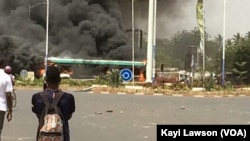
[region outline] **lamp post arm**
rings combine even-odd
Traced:
[[[29,9],[31,9],[37,6],[44,4],[45,4],[46,6],[47,2],[40,2],[42,3],[38,3],[33,5],[29,5]]]

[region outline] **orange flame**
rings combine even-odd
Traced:
[[[45,66],[41,66],[41,68],[37,70],[37,74],[40,79],[44,74],[45,72]],[[60,68],[61,72],[61,73],[68,74],[72,75],[73,74],[73,70],[72,69],[68,69]],[[58,67],[58,65],[57,64],[52,62],[48,62],[47,66],[48,65],[49,66],[53,66]]]
[[[145,80],[143,72],[141,71],[139,76],[139,80],[140,82],[144,82]]]
[[[43,68],[42,67],[39,71],[39,75],[42,76],[43,76],[44,72],[45,74],[45,69]]]
[[[61,73],[67,74],[71,74],[69,75],[73,74],[73,70],[65,70],[61,71]]]

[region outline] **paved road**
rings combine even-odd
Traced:
[[[250,97],[217,98],[202,98],[180,97],[156,96],[117,95],[93,94],[75,92],[76,106],[76,112],[70,122],[71,136],[71,141],[152,141],[156,140],[156,124],[250,124]],[[34,141],[37,125],[37,120],[35,116],[31,111],[31,96],[35,91],[28,90],[26,91],[17,91],[18,102],[13,114],[14,118],[11,122],[5,122],[2,138],[3,141]],[[111,110],[114,112],[107,112],[107,110]]]

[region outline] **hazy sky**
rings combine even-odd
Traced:
[[[196,12],[196,6],[197,0],[165,0],[165,5],[163,0],[158,0],[158,7],[162,10],[158,10],[157,25],[157,34],[158,38],[167,38],[173,36],[177,32],[183,30],[191,30],[197,27]],[[226,38],[231,38],[233,34],[239,33],[244,36],[250,29],[250,0],[227,0],[226,13]],[[204,0],[205,18],[205,22],[206,30],[212,38],[219,34],[223,35],[223,6],[224,0]],[[141,18],[141,22],[139,26],[146,31],[147,29],[147,18],[143,17],[145,18]],[[141,15],[148,15],[148,12],[144,10],[141,10]],[[148,0],[144,1],[144,8],[147,4]]]
[[[249,7],[250,5],[250,0],[227,0],[226,11],[226,38],[230,38],[233,35],[237,33],[244,35],[249,31],[250,31],[250,11]],[[223,34],[223,4],[224,4],[223,0],[206,0],[204,1],[205,11],[205,17],[206,21],[205,25],[207,28],[207,32],[211,35],[215,36],[218,34]]]

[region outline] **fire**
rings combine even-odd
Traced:
[[[61,73],[67,74],[71,74],[69,75],[73,74],[73,70],[72,70],[71,66],[67,66],[63,65],[60,67]]]
[[[40,68],[38,72],[39,76],[43,76],[44,72],[45,74],[45,70],[46,69],[42,68],[41,69]]]
[[[71,74],[69,75],[73,74],[73,70],[68,70],[62,69],[61,73],[67,74]]]
[[[144,82],[145,80],[145,79],[144,75],[142,71],[140,71],[139,80],[140,82]]]
[[[48,67],[49,66],[53,66],[57,67],[57,64],[56,64],[52,62],[47,62]],[[44,61],[44,65],[45,67],[45,63]]]
[[[48,62],[48,66],[54,66],[59,68],[61,72],[61,74],[67,74],[72,75],[73,73],[73,71],[70,66],[60,66],[62,65],[59,66],[56,64],[52,62]],[[36,72],[38,78],[44,77],[43,76],[45,72],[45,67],[43,66],[41,67],[37,70],[37,74]]]

